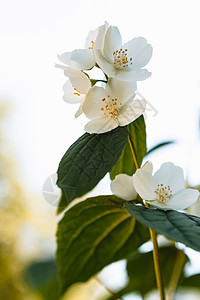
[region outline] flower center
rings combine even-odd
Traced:
[[[80,96],[81,95],[80,91],[78,91],[75,87],[74,90],[74,95]]]
[[[114,65],[116,69],[122,69],[126,67],[130,67],[128,66],[132,65],[132,58],[128,59],[127,56],[127,51],[129,50],[125,49],[126,50],[119,49],[121,50],[117,50],[113,52],[114,61]]]
[[[117,98],[113,98],[112,100],[109,94],[108,96],[108,100],[105,99],[107,98],[103,98],[102,101],[103,102],[105,103],[105,106],[103,106],[102,105],[101,110],[104,111],[104,115],[108,118],[109,117],[113,118],[117,118],[119,114],[120,110],[120,108],[122,105],[121,101],[120,103],[119,103]]]
[[[163,184],[159,184],[158,183],[157,188],[154,192],[157,196],[157,200],[161,203],[165,203],[164,202],[172,197],[172,192],[170,188],[170,186],[165,186],[164,188]]]
[[[88,48],[92,50],[94,47],[94,43],[95,45],[94,41],[91,41],[91,46]]]

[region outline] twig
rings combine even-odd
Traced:
[[[99,277],[94,277],[98,283],[102,285],[105,289],[114,299],[118,300],[122,300],[121,296],[117,293],[112,292],[109,288],[104,285],[98,278]]]

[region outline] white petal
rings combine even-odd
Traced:
[[[126,70],[126,68],[125,68],[121,70],[120,69],[116,69],[115,76],[112,76],[120,80],[135,81],[139,81],[144,80],[150,77],[151,75],[152,74],[145,69],[141,69],[130,71]]]
[[[104,111],[100,109],[106,105],[101,100],[107,97],[104,88],[96,86],[95,86],[91,88],[87,94],[83,105],[83,111],[87,117],[87,118],[92,119],[100,118],[104,116]]]
[[[110,94],[113,99],[117,98],[119,103],[120,102],[121,102],[123,106],[129,99],[134,97],[137,87],[136,82],[127,81],[123,81],[112,78],[109,78],[106,87],[106,92],[109,96]]]
[[[150,172],[146,171],[142,169],[138,169],[134,175],[133,176],[133,183],[136,190],[140,196],[143,200],[152,200],[156,199],[154,191],[155,191],[155,182],[153,177]]]
[[[147,161],[143,166],[142,169],[146,171],[151,173],[152,175],[153,170],[153,166],[151,162]]]
[[[91,133],[96,133],[98,134],[108,132],[118,127],[118,122],[113,118],[103,118],[105,117],[99,119],[95,119],[87,123],[84,128],[86,132]]]
[[[105,39],[105,35],[109,26],[109,24],[106,20],[104,24],[105,25],[100,26],[98,32],[98,34],[94,45],[94,49],[103,49]]]
[[[79,117],[83,112],[82,108],[83,102],[82,102],[79,107],[75,114],[75,118]],[[83,100],[84,102],[84,99]]]
[[[163,209],[166,210],[172,209],[168,207],[166,203],[162,203],[156,200],[151,201],[149,200],[144,201],[151,205],[157,208]]]
[[[184,209],[190,206],[195,203],[198,199],[199,195],[199,191],[194,189],[182,189],[182,190],[173,195],[166,203],[167,207],[172,208],[170,209],[180,210]]]
[[[121,107],[118,117],[118,119],[120,126],[124,126],[128,124],[129,124],[135,120],[141,115],[144,113],[146,106],[146,101],[144,100],[134,100],[127,106]]]
[[[67,66],[66,66],[64,70],[65,76],[72,77],[81,77],[83,74],[83,72],[79,69]]]
[[[75,91],[71,84],[70,80],[67,80],[63,87],[64,92],[63,99],[65,101],[68,103],[78,103],[82,102],[84,96],[85,99],[85,96],[83,95],[81,95]]]
[[[131,65],[135,68],[142,68],[147,65],[150,60],[152,56],[153,49],[152,48],[149,44],[147,44],[145,49],[142,50],[144,51],[142,51],[136,56],[134,56],[133,65]]]
[[[81,94],[87,94],[87,93],[91,86],[91,83],[87,75],[86,75],[80,70],[74,68],[68,67],[66,67],[64,71],[65,76],[67,76],[69,77],[73,87],[77,89]]]
[[[77,63],[78,63],[81,68],[81,70],[87,69],[91,69],[95,64],[95,58],[94,60],[93,50],[91,49],[76,49],[78,50],[74,50],[71,54],[71,59]]]
[[[184,185],[184,181],[183,170],[179,167],[170,162],[165,162],[167,163],[162,164],[159,170],[155,173],[154,177],[155,179],[156,185],[161,184],[165,185],[163,186],[167,186],[169,185],[171,190],[173,194],[177,192],[182,189]]]
[[[96,43],[95,42],[98,34],[99,28],[99,27],[94,30],[89,31],[89,32],[86,38],[85,47],[87,49],[92,46],[92,42]]]
[[[70,64],[68,62],[70,61],[71,53],[72,52],[66,52],[60,55],[58,55],[58,59],[63,63],[67,65]]]
[[[72,52],[66,52],[61,55],[58,55],[58,59],[65,64],[71,67],[76,68],[81,70],[81,65],[78,63],[72,60],[71,57]]]
[[[133,185],[133,183],[132,176],[128,176],[127,174],[120,174],[115,177],[115,178],[111,183],[111,189],[114,195],[118,196],[119,197],[128,201],[128,200],[132,200],[136,199],[137,193]]]
[[[121,33],[120,35],[119,29],[115,26],[110,26],[107,31],[105,37],[104,50],[104,54],[105,56],[108,60],[113,62],[114,61],[113,52],[120,49],[122,44]]]
[[[95,58],[96,61],[99,66],[108,77],[112,77],[115,78],[117,73],[117,70],[114,66],[114,65],[112,61],[110,62],[107,60],[105,58],[103,54],[102,50],[96,49],[98,50],[94,50],[94,54]]]
[[[123,49],[128,49],[127,53],[129,58],[132,58],[132,68],[142,68],[148,63],[152,56],[152,49],[151,45],[148,44],[145,38],[141,37],[139,37],[133,39],[127,43],[123,45]]]

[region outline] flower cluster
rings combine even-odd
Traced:
[[[89,133],[94,133],[101,134],[112,130],[119,126],[124,126],[131,123],[144,113],[146,106],[146,102],[144,99],[136,100],[137,81],[146,80],[151,74],[144,67],[148,64],[152,55],[152,48],[143,37],[137,37],[124,44],[122,42],[121,34],[116,26],[110,26],[106,21],[105,24],[90,32],[87,36],[84,49],[77,49],[71,52],[66,52],[58,56],[62,65],[58,64],[56,66],[64,70],[64,75],[69,78],[64,85],[64,94],[63,99],[68,103],[79,103],[79,107],[74,117],[79,117],[83,112],[90,121],[85,126],[85,131]],[[152,176],[152,164],[148,162],[132,176],[124,174],[119,174],[111,184],[111,188],[114,194],[126,200],[135,200],[138,194],[146,202],[154,206],[164,209],[183,209],[194,203],[199,198],[199,191],[191,189],[183,189],[184,183],[183,170],[172,163],[164,163],[158,171]],[[99,68],[102,72],[102,79],[97,79],[90,78],[90,69]]]
[[[90,32],[87,36],[84,49],[77,49],[71,52],[67,52],[57,57],[64,65],[56,65],[64,70],[64,74],[69,78],[64,85],[64,100],[69,103],[79,103],[79,107],[75,115],[77,117],[84,113],[90,121],[86,124],[85,129],[88,133],[103,133],[111,130],[119,126],[124,126],[132,122],[144,113],[146,105],[145,100],[137,100],[136,97],[137,82],[146,79],[151,75],[147,70],[142,68],[150,61],[152,54],[152,48],[143,37],[137,37],[122,45],[122,40],[121,35],[117,27],[111,26],[105,21],[105,24]],[[93,68],[101,68],[103,75],[103,79],[90,79],[88,72]]]
[[[188,189],[184,188],[184,182],[183,170],[179,167],[170,162],[163,163],[160,168],[160,169],[156,171],[154,175],[152,175],[153,169],[152,163],[147,162],[143,167],[137,170],[133,176],[129,176],[125,174],[121,174],[117,175],[115,179],[111,183],[111,190],[115,195],[128,201],[136,199],[138,193],[140,197],[144,200],[149,204],[159,208],[167,210],[168,209],[182,210],[188,207],[196,202],[199,196],[199,191],[194,189]]]

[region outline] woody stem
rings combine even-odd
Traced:
[[[159,259],[158,246],[157,242],[156,235],[155,231],[150,228],[149,229],[150,235],[153,245],[153,257],[155,273],[157,285],[158,289],[160,293],[160,298],[161,300],[165,300],[165,294],[162,277],[160,269]],[[131,140],[130,136],[128,138],[128,142],[132,153],[133,159],[137,170],[139,168],[139,164],[136,152],[134,145]],[[147,205],[146,203],[146,207],[149,207],[148,203]]]

